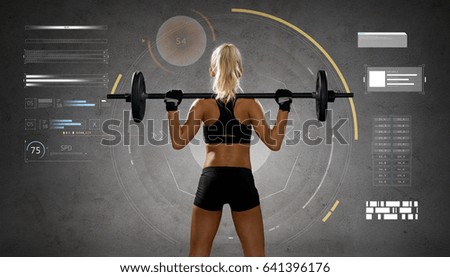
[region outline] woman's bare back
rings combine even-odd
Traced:
[[[250,155],[250,144],[238,144],[240,143],[228,144],[222,143],[220,144],[206,144],[206,158],[204,163],[204,167],[221,166],[240,167],[251,168]],[[215,99],[204,99],[199,101],[200,108],[204,111],[202,119],[203,124],[210,125],[219,119],[220,112]],[[249,110],[251,107],[253,99],[245,99],[241,98],[236,100],[234,110],[234,114],[237,120],[242,124],[251,124],[249,114]]]

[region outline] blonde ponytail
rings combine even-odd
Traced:
[[[239,79],[242,75],[243,70],[241,54],[235,45],[231,44],[223,44],[216,48],[211,57],[211,61],[210,70],[211,74],[214,78],[213,86],[212,88],[216,95],[216,99],[220,99],[226,103],[234,99],[238,90],[241,90]]]

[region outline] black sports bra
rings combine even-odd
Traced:
[[[211,125],[204,125],[203,130],[204,140],[206,144],[218,144],[223,143],[230,144],[237,143],[246,144],[250,143],[251,139],[252,131],[252,126],[249,124],[241,124],[235,117],[234,113],[234,109],[236,98],[226,104],[219,100],[216,100],[220,113],[219,119]]]

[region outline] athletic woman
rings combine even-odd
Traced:
[[[243,73],[242,59],[239,50],[232,44],[221,44],[212,54],[209,72],[214,81],[212,88],[214,92],[211,98],[205,99],[196,99],[190,108],[186,122],[181,126],[177,109],[182,99],[182,92],[178,90],[169,91],[166,95],[165,102],[168,113],[171,141],[174,149],[181,149],[191,141],[203,123],[204,138],[206,145],[206,158],[204,164],[192,210],[192,215],[189,256],[210,256],[212,244],[219,226],[222,214],[222,208],[225,203],[230,205],[233,221],[245,256],[265,256],[265,248],[263,223],[258,192],[255,186],[251,168],[250,155],[250,144],[252,129],[269,149],[276,151],[280,149],[284,136],[286,124],[292,101],[292,93],[287,90],[277,90],[275,99],[280,107],[275,125],[270,128],[264,116],[264,111],[260,103],[255,99],[236,98],[236,94],[241,90],[239,81]]]

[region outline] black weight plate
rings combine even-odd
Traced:
[[[141,122],[144,117],[145,113],[146,105],[146,98],[145,96],[146,94],[144,77],[141,72],[134,72],[132,78],[131,104],[132,110],[132,115],[135,122]]]
[[[317,119],[320,121],[326,121],[328,102],[328,96],[327,79],[326,74],[324,70],[319,70],[317,74],[316,85],[316,99],[315,97],[316,105],[316,109]]]

